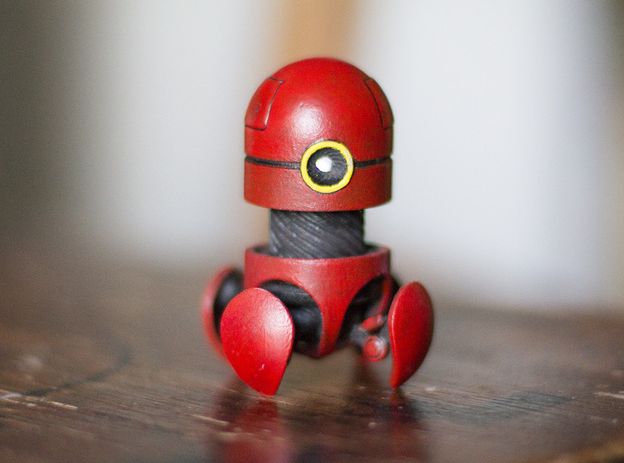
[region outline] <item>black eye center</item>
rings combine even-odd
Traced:
[[[309,177],[317,184],[327,186],[335,185],[343,179],[347,172],[347,163],[345,159],[338,150],[331,148],[321,148],[310,156],[306,167]]]

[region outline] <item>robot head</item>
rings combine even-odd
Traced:
[[[384,93],[376,82],[354,66],[338,60],[322,58],[316,58],[296,62],[281,69],[262,83],[250,101],[245,118],[245,197],[247,201],[266,208],[302,211],[336,211],[359,210],[387,202],[391,196],[392,111]]]

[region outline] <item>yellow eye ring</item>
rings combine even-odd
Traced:
[[[315,143],[308,147],[305,151],[300,162],[300,172],[305,183],[313,190],[322,193],[333,193],[345,187],[350,182],[354,169],[354,164],[352,156],[350,152],[346,146],[340,142],[328,140],[324,140]],[[329,148],[335,150],[342,156],[346,164],[346,171],[342,178],[336,183],[329,185],[323,185],[315,182],[308,172],[308,162],[313,155],[320,150]]]

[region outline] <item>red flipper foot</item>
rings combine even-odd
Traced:
[[[433,331],[433,314],[431,302],[428,293],[422,285],[414,281],[401,287],[394,297],[388,316],[388,327],[391,351],[393,363],[390,378],[390,385],[394,388],[398,387],[410,378],[422,363],[429,349]]]
[[[257,287],[245,290],[233,298],[227,306],[221,319],[220,331],[223,350],[227,359],[240,378],[252,388],[266,395],[274,395],[279,387],[292,351],[294,340],[294,325],[288,310],[278,298],[268,291]]]

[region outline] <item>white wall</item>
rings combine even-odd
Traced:
[[[622,181],[622,175],[613,173],[613,165],[622,165],[622,155],[612,142],[613,59],[617,51],[611,41],[607,3],[574,1],[462,2],[438,1],[305,1],[274,0],[213,2],[104,2],[86,7],[67,27],[77,41],[70,41],[81,94],[74,112],[80,116],[65,128],[73,142],[74,162],[70,180],[77,185],[73,224],[104,248],[168,265],[205,265],[207,269],[241,259],[244,246],[266,238],[266,211],[244,204],[242,197],[242,119],[248,99],[261,79],[292,59],[319,54],[337,56],[353,62],[375,77],[386,91],[396,113],[394,201],[367,213],[368,238],[394,248],[394,264],[401,277],[426,281],[438,304],[539,309],[604,309],[624,306],[624,258],[614,213],[622,211],[612,187]]]
[[[389,93],[396,114],[396,153],[395,203],[370,215],[372,238],[389,240],[401,252],[395,262],[404,275],[415,272],[442,288],[441,292],[465,304],[518,307],[543,307],[560,306],[585,308],[622,302],[624,278],[620,261],[612,252],[614,236],[606,237],[608,201],[605,194],[610,158],[617,156],[609,139],[611,126],[610,99],[613,88],[608,13],[604,5],[588,2],[384,2],[372,3],[359,32],[356,60],[367,65]]]

